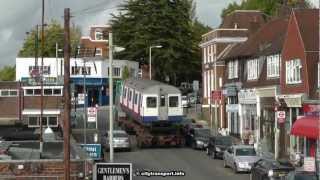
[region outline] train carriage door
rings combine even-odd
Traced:
[[[166,94],[162,94],[160,95],[159,108],[159,120],[168,120],[168,95]]]

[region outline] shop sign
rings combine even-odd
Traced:
[[[239,108],[239,104],[227,104],[226,107],[226,111],[229,112],[237,112]]]
[[[130,163],[97,163],[94,165],[93,178],[95,180],[132,180],[132,175],[133,177],[132,170],[132,164]]]
[[[81,144],[80,146],[86,151],[91,158],[96,159],[101,159],[101,153],[102,147],[101,149],[101,144]]]
[[[241,90],[238,94],[239,103],[244,104],[255,104],[256,102],[256,92],[253,90]]]
[[[315,158],[311,157],[305,157],[304,159],[304,163],[303,167],[304,171],[313,172],[315,172]]]
[[[279,95],[278,97],[279,99],[283,99],[287,106],[288,107],[302,107],[302,95]]]

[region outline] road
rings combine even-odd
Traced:
[[[221,180],[249,180],[249,174],[234,174],[232,170],[224,168],[222,160],[215,160],[211,159],[206,155],[204,151],[197,150],[193,150],[188,148],[165,148],[161,149],[137,149],[130,152],[116,152],[114,156],[115,162],[129,162],[133,164],[133,168],[134,172],[139,171],[145,170],[152,171],[172,171],[172,170],[185,172],[185,176],[175,177],[148,177],[134,176],[133,180],[148,180],[146,179],[157,180],[171,179],[174,180],[178,179],[189,180],[219,180],[221,177]],[[109,158],[109,154],[106,154],[105,158]]]

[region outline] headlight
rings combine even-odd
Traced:
[[[222,150],[218,147],[216,147],[216,151],[219,152]]]
[[[272,177],[274,174],[273,170],[269,170],[268,173],[268,177]]]
[[[204,144],[204,142],[199,140],[197,140],[196,143],[199,144]]]

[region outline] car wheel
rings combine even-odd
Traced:
[[[228,167],[225,159],[223,164],[224,168],[227,168]]]

